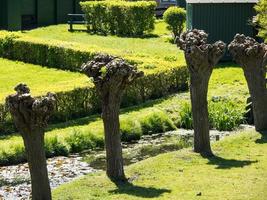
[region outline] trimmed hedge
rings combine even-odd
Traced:
[[[134,2],[120,1],[111,1],[96,1],[80,2],[82,9],[86,16],[88,30],[94,33],[107,34],[111,34],[127,36],[139,36],[143,35],[147,31],[152,31],[154,28],[154,24],[155,20],[154,13],[156,6],[156,2],[150,1],[140,1]]]
[[[75,71],[79,71],[81,65],[94,57],[97,53],[78,47],[72,45],[72,43],[56,42],[49,44],[45,43],[46,41],[30,38],[22,37],[18,34],[11,34],[7,32],[0,32],[0,57],[7,58],[13,60],[17,60],[29,63],[52,67],[65,70]],[[178,90],[186,90],[188,86],[188,75],[186,66],[167,66],[163,63],[161,68],[149,69],[145,70],[145,76],[132,84],[125,92],[122,102],[122,107],[125,107],[138,104],[147,100],[158,98],[177,91]],[[50,122],[51,123],[63,122],[68,120],[86,116],[90,114],[100,113],[100,107],[99,100],[93,86],[89,85],[88,87],[78,88],[71,91],[57,93],[58,98],[57,109]],[[0,134],[8,134],[15,131],[11,118],[5,106],[0,104]],[[140,64],[138,60],[132,61],[134,60],[126,59],[132,64]]]
[[[174,38],[179,37],[183,30],[185,25],[186,19],[186,13],[185,9],[177,7],[169,7],[164,13],[163,17],[164,21],[168,24],[168,27],[167,28],[172,31]]]
[[[150,99],[155,99],[175,92],[178,90],[187,90],[187,73],[186,68],[177,68],[167,71],[163,71],[158,73],[146,75],[146,76],[134,82],[131,86],[127,88],[124,94],[122,101],[122,107],[126,107],[138,104]],[[92,114],[99,113],[101,109],[100,102],[98,96],[94,87],[87,87],[83,88],[77,88],[71,91],[65,92],[61,92],[57,93],[57,102],[56,111],[52,117],[49,123],[54,123],[66,121],[77,118],[83,117]],[[7,134],[11,133],[15,131],[10,115],[5,105],[0,104],[0,134]]]

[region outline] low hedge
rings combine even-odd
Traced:
[[[64,70],[76,71],[80,71],[80,66],[85,62],[92,59],[98,52],[89,50],[71,43],[55,41],[48,43],[45,41],[38,39],[25,37],[21,37],[20,34],[9,34],[11,33],[0,31],[0,57],[7,58],[13,60],[17,60],[38,65],[52,67]],[[125,107],[138,104],[147,100],[158,98],[177,91],[178,90],[187,90],[188,75],[186,65],[176,66],[170,66],[169,61],[167,60],[153,60],[149,62],[136,59],[134,60],[127,58],[125,59],[132,64],[141,65],[145,72],[145,76],[132,84],[125,92],[122,103],[122,107]],[[63,122],[69,120],[100,112],[100,107],[94,86],[88,85],[88,87],[78,88],[71,91],[57,93],[58,99],[57,109],[50,122],[51,123]],[[6,108],[3,104],[0,104],[0,135],[14,132],[15,130],[12,124],[11,118]],[[157,63],[154,67],[150,63]]]
[[[178,90],[187,90],[187,73],[186,68],[180,68],[172,69],[168,71],[164,71],[153,74],[149,74],[135,82],[129,87],[125,91],[122,101],[122,107],[126,107],[138,104],[150,99],[155,99],[175,92]],[[54,123],[68,121],[68,120],[83,117],[92,114],[99,113],[101,109],[99,100],[96,91],[94,87],[87,87],[83,88],[77,88],[71,91],[57,93],[57,102],[56,111],[52,117],[49,123]],[[9,112],[4,104],[0,104],[0,134],[7,134],[11,133],[15,131]]]
[[[80,3],[82,9],[85,14],[87,22],[88,30],[95,33],[120,35],[127,36],[138,36],[143,35],[145,31],[152,31],[154,28],[154,24],[155,20],[154,13],[156,6],[156,2],[152,1],[140,1],[134,2],[120,1],[116,1],[89,1]]]

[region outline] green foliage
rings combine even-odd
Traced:
[[[8,150],[4,150],[0,151],[0,166],[6,165],[15,164],[21,163],[26,161],[26,156],[24,147],[21,145],[15,144],[12,148],[7,151]]]
[[[120,125],[121,137],[122,141],[128,142],[130,141],[139,140],[143,134],[141,125],[139,121],[134,119],[126,118],[127,119],[123,119],[120,121]]]
[[[156,2],[140,1],[136,2],[118,1],[89,1],[87,2],[81,2],[81,6],[83,11],[86,15],[86,19],[88,22],[88,30],[94,33],[107,34],[111,34],[127,36],[139,36],[143,35],[145,31],[152,31],[154,28],[154,10],[156,6]]]
[[[257,12],[257,22],[259,23],[260,27],[260,31],[259,35],[267,41],[267,0],[260,0],[256,6],[255,7],[255,8]]]
[[[155,111],[157,112],[150,113],[147,115],[140,121],[142,129],[144,135],[147,135],[157,133],[162,133],[176,129],[176,127],[173,122],[168,116],[166,113],[160,110]]]
[[[168,28],[170,30],[171,30],[175,38],[181,34],[184,28],[186,19],[186,13],[185,9],[177,7],[169,7],[164,13],[163,18],[165,22],[169,25]]]
[[[180,117],[180,125],[182,128],[189,129],[193,129],[193,121],[191,109],[191,105],[187,102],[183,104],[179,113]]]
[[[209,115],[211,127],[221,131],[231,131],[242,123],[244,122],[244,108],[240,108],[240,106],[238,106],[236,102],[231,101],[227,100],[222,100],[224,101],[210,101],[209,106]]]
[[[48,157],[52,157],[60,155],[63,156],[67,156],[69,153],[68,148],[59,140],[57,136],[53,136],[45,139],[45,148],[46,156]]]
[[[89,132],[81,132],[75,129],[74,129],[72,133],[66,139],[66,143],[68,144],[71,153],[76,153],[80,152],[84,150],[90,149],[94,149],[97,147],[103,148],[104,144],[104,141],[102,137],[98,137],[93,134]]]
[[[220,131],[231,131],[242,123],[244,122],[244,108],[233,101],[225,99],[218,99],[214,98],[208,103],[209,115],[210,127]],[[191,105],[188,103],[184,103],[181,108],[180,115],[180,125],[182,128],[191,129],[193,128],[193,120],[192,116]]]

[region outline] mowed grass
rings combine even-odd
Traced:
[[[14,87],[19,83],[26,83],[31,89],[33,95],[35,96],[44,94],[48,92],[56,92],[73,90],[74,88],[87,86],[91,84],[89,80],[86,76],[82,74],[48,68],[36,65],[28,64],[21,62],[10,61],[5,59],[0,58],[0,101],[2,104],[7,95],[14,93]]]
[[[184,56],[182,51],[178,49],[176,45],[169,42],[171,36],[170,32],[166,28],[166,24],[162,21],[157,21],[154,32],[142,38],[132,38],[112,36],[93,35],[89,33],[80,31],[70,32],[69,33],[67,24],[55,25],[36,29],[19,33],[19,35],[27,40],[50,44],[59,44],[63,46],[69,47],[84,51],[107,53],[122,57],[129,60],[133,61],[138,64],[139,69],[145,70],[145,74],[154,73],[158,70],[162,70],[162,68],[170,68],[180,66],[184,66],[185,64]],[[78,29],[86,27],[77,26]]]
[[[232,136],[211,145],[216,156],[212,158],[204,158],[188,149],[185,149],[175,152],[163,154],[137,163],[126,168],[127,177],[131,178],[131,183],[116,185],[107,178],[104,172],[89,175],[67,184],[61,186],[53,191],[53,199],[64,200],[68,199],[95,200],[131,200],[148,199],[171,200],[192,200],[196,199],[215,200],[265,200],[267,195],[267,137],[255,132],[251,131]]]
[[[224,68],[215,68],[210,81],[209,99],[215,97],[226,98],[231,100],[236,101],[237,105],[241,107],[245,107],[246,98],[248,95],[248,90],[246,84],[245,79],[242,72],[242,69],[235,66]],[[184,92],[186,93],[181,93],[164,98],[147,102],[147,103],[134,107],[121,110],[120,120],[123,120],[128,118],[137,120],[143,118],[152,113],[156,113],[160,111],[167,112],[171,118],[177,118],[179,114],[179,111],[184,102],[189,102],[190,97],[188,92]],[[50,126],[46,134],[47,138],[56,136],[58,139],[63,141],[74,132],[89,132],[103,138],[103,124],[101,119],[99,115],[96,115],[63,123]],[[0,157],[2,152],[14,152],[17,145],[22,145],[22,137],[15,135],[8,136],[2,136],[0,139]]]

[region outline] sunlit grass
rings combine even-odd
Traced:
[[[14,93],[14,87],[19,83],[26,83],[31,89],[33,95],[42,95],[48,92],[56,92],[73,90],[74,88],[87,86],[92,83],[90,83],[88,78],[84,75],[79,73],[75,73],[66,71],[49,68],[42,67],[37,65],[27,64],[20,62],[15,62],[0,58],[0,102],[3,102],[6,96],[10,94]]]
[[[214,144],[212,148],[216,155],[214,158],[204,158],[188,149],[170,153],[162,154],[134,164],[126,168],[126,173],[128,177],[133,179],[132,183],[126,184],[116,185],[107,178],[104,172],[89,175],[67,184],[61,186],[53,191],[53,198],[60,200],[66,199],[117,200],[137,200],[144,199],[175,200],[192,200],[196,199],[215,200],[244,200],[265,200],[267,195],[267,138],[255,132],[245,132],[236,136],[232,136]]]

